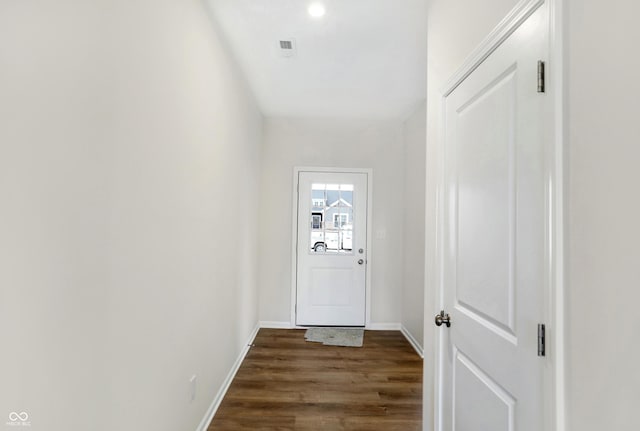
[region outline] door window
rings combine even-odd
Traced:
[[[353,234],[354,230],[353,219],[354,184],[325,184],[313,183],[311,187],[310,236],[309,251],[313,254],[353,254]]]

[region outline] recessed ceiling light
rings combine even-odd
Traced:
[[[308,12],[312,18],[319,18],[325,15],[326,12],[325,7],[322,3],[316,2],[311,4],[308,8]]]

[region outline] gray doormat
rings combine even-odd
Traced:
[[[306,341],[315,342],[320,342],[326,345],[352,347],[362,347],[363,341],[364,329],[356,328],[346,328],[324,327],[315,327],[307,329],[305,336]]]

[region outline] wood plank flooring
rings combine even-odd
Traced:
[[[214,418],[207,431],[281,430],[364,431],[418,431],[422,429],[422,360],[399,331],[365,331],[363,348],[325,346],[319,343],[311,343],[304,340],[304,330],[283,330],[261,329]]]

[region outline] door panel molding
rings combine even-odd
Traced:
[[[464,411],[471,408],[480,408],[484,410],[498,409],[502,410],[504,429],[491,431],[513,431],[516,429],[515,424],[515,412],[517,401],[509,392],[493,379],[460,350],[456,348],[453,353],[454,399],[453,409],[454,417],[454,429],[458,424],[456,423],[457,417],[456,412],[458,409]],[[464,403],[464,397],[470,395],[465,392],[457,391],[455,385],[458,379],[462,379],[466,375],[467,379],[473,379],[482,395],[470,402]],[[484,424],[473,423],[460,426],[464,429],[488,429]],[[484,405],[478,406],[477,404],[479,398]]]
[[[298,189],[299,173],[304,172],[329,173],[346,173],[367,174],[367,199],[366,218],[367,222],[366,241],[368,246],[367,261],[365,277],[365,328],[370,330],[371,322],[371,270],[373,261],[372,258],[372,220],[373,170],[370,168],[346,168],[297,166],[293,168],[292,183],[292,196],[291,205],[292,209],[291,250],[291,281],[290,304],[290,328],[303,328],[296,325],[297,280],[297,274],[298,258],[297,254],[298,248],[297,238],[298,234]]]

